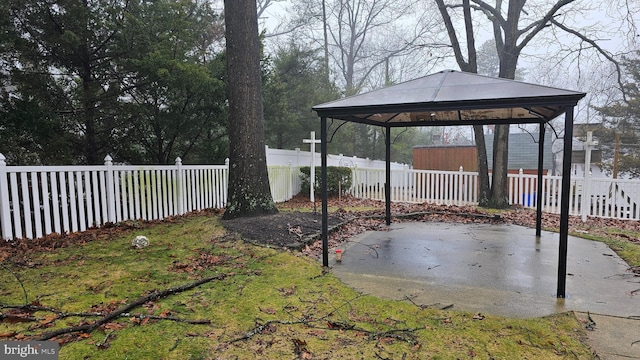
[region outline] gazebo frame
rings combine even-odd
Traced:
[[[431,75],[370,92],[314,106],[313,109],[321,119],[321,142],[322,230],[321,234],[323,254],[322,258],[323,266],[328,266],[327,150],[327,118],[384,127],[386,131],[385,144],[386,150],[385,217],[387,226],[391,224],[391,210],[390,185],[391,181],[390,160],[390,142],[391,128],[414,126],[446,126],[536,123],[540,125],[538,160],[537,194],[542,194],[542,184],[545,124],[564,113],[565,126],[563,152],[559,253],[556,297],[566,298],[566,277],[569,207],[569,196],[574,108],[585,93],[456,71],[447,70]],[[536,237],[541,235],[542,195],[536,196]]]

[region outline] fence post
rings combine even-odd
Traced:
[[[456,192],[458,203],[458,205],[462,205],[466,199],[466,186],[464,180],[464,174],[463,176],[464,169],[462,165],[459,166],[458,182]]]
[[[109,222],[116,223],[115,205],[115,189],[113,169],[112,158],[109,154],[104,158],[106,169],[106,180],[107,212],[107,221]]]
[[[184,182],[184,175],[182,167],[182,161],[180,157],[175,158],[175,166],[177,167],[176,176],[177,189],[176,198],[178,214],[181,215],[185,213],[184,208],[185,208],[186,194],[186,190]]]
[[[517,195],[518,197],[517,203],[524,206],[525,204],[523,186],[523,175],[524,173],[522,168],[520,168],[518,174],[519,174],[518,179]]]
[[[293,180],[292,165],[292,161],[288,161],[288,166],[287,185],[288,189],[287,200],[290,200],[293,196]]]
[[[591,209],[591,173],[590,168],[592,147],[594,144],[591,131],[587,131],[587,138],[585,144],[585,159],[583,180],[581,204],[581,218],[582,222],[587,222],[587,216],[590,215]],[[615,190],[614,193],[613,199],[615,199]]]
[[[229,176],[230,162],[229,158],[225,158],[225,169],[223,178],[224,178],[223,195],[223,199],[224,201],[222,205],[224,209],[225,206],[226,207],[228,196],[228,182]]]
[[[2,239],[7,241],[12,239],[11,220],[11,208],[9,200],[9,196],[7,176],[6,163],[6,157],[0,153],[0,221],[1,235]]]

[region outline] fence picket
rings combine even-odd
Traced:
[[[41,173],[41,185],[42,201],[42,205],[44,228],[44,234],[49,234],[52,232],[51,215],[51,208],[50,197],[47,172]]]
[[[38,180],[38,172],[31,172],[31,182],[33,206],[33,216],[35,232],[35,238],[39,238],[43,236],[43,224],[41,218],[41,209],[40,184]]]

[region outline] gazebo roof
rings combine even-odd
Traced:
[[[366,93],[314,106],[317,116],[381,126],[444,126],[513,123],[536,123],[547,122],[563,113],[566,107],[575,106],[585,93],[469,73],[450,70],[440,72],[402,83]]]

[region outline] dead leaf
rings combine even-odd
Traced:
[[[347,323],[339,322],[335,322],[327,321],[327,324],[328,328],[332,329],[347,330],[355,328],[353,327],[355,326]]]
[[[40,324],[48,324],[55,321],[57,318],[58,320],[58,316],[57,314],[54,314],[46,316],[45,317],[44,319],[40,321]]]
[[[267,308],[259,308],[260,311],[264,313],[273,315],[277,313],[277,310],[275,308],[271,307]]]
[[[104,329],[111,330],[120,330],[126,327],[127,325],[126,323],[122,323],[110,322],[111,323],[107,323],[102,326]]]
[[[284,296],[290,296],[296,293],[296,287],[295,285],[290,288],[280,288],[278,289],[280,293]]]
[[[315,329],[308,331],[308,334],[314,336],[320,337],[324,335],[325,335],[325,331],[323,330],[318,329]]]
[[[297,355],[299,359],[313,359],[313,355],[311,353],[306,347],[307,344],[306,341],[298,339],[292,339],[292,341],[294,345],[294,351],[296,355]]]

